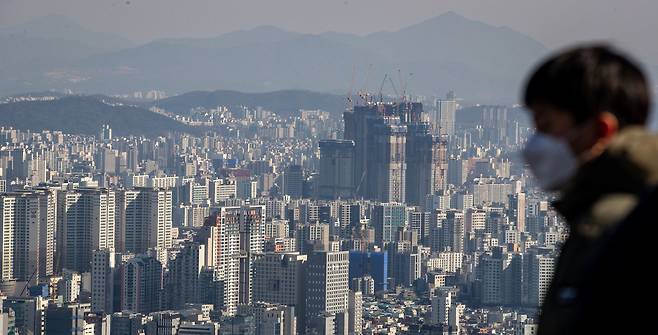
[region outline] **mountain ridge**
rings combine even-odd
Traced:
[[[33,69],[20,62],[15,67],[0,69],[6,75],[0,81],[0,94],[52,89],[70,89],[76,92],[115,94],[139,90],[160,89],[173,93],[197,90],[229,90],[263,92],[292,89],[327,92],[348,91],[353,68],[357,68],[358,86],[369,76],[375,82],[386,74],[395,75],[398,71],[417,95],[442,95],[449,90],[455,90],[459,96],[485,103],[512,103],[518,101],[518,88],[530,66],[546,52],[545,46],[527,36],[505,27],[497,27],[466,18],[451,11],[427,20],[393,31],[383,31],[362,36],[335,32],[312,34],[292,32],[271,26],[263,26],[231,32],[212,38],[182,38],[157,40],[144,44],[101,52],[78,52],[82,56],[65,62],[66,53],[51,63],[46,62]],[[59,52],[49,51],[55,56]]]
[[[65,96],[51,101],[25,101],[0,104],[0,124],[23,130],[58,130],[66,133],[95,135],[103,124],[109,124],[117,136],[139,135],[156,136],[165,135],[171,132],[180,132],[196,134],[200,133],[203,129],[188,126],[163,115],[154,113],[144,108],[128,105],[111,105],[104,102],[104,96]]]

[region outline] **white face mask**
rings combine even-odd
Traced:
[[[578,166],[578,161],[566,140],[537,132],[528,141],[522,153],[524,159],[529,165],[540,186],[547,191],[556,191],[562,188],[576,173]]]

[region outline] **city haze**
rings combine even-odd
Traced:
[[[658,47],[647,42],[658,28],[658,24],[653,15],[658,9],[658,3],[648,0],[617,1],[613,0],[556,1],[544,0],[530,2],[521,0],[497,1],[460,1],[456,0],[438,1],[426,0],[414,1],[378,0],[334,1],[310,1],[290,0],[274,1],[152,0],[104,1],[65,0],[46,2],[35,0],[1,0],[0,5],[0,26],[16,25],[43,16],[56,14],[67,16],[91,30],[116,33],[138,43],[142,43],[161,38],[180,37],[210,37],[241,29],[249,29],[263,25],[271,25],[296,32],[317,33],[332,31],[364,35],[382,30],[393,31],[450,11],[496,26],[506,26],[535,38],[550,48],[561,47],[580,40],[609,39],[635,50],[645,56],[658,60]]]
[[[587,327],[644,326],[648,310],[624,308],[636,304],[607,299],[608,288],[628,277],[632,287],[648,286],[613,266],[598,272],[599,247],[629,232],[611,223],[626,216],[638,202],[644,208],[644,193],[658,177],[656,136],[635,125],[645,117],[648,86],[636,68],[611,48],[595,45],[607,41],[638,57],[649,74],[658,72],[658,47],[650,43],[658,26],[652,17],[658,6],[648,1],[538,1],[245,0],[223,1],[171,0],[0,0],[0,334],[213,335],[257,335],[500,334],[533,335],[555,324],[577,320]],[[609,324],[574,316],[589,296],[606,297]],[[579,42],[595,43],[575,49],[554,62],[532,71],[545,56]],[[637,255],[637,244],[621,253],[602,253],[605,265]],[[608,279],[600,294],[591,294],[587,277]],[[533,115],[521,99],[528,75],[534,73],[527,90]],[[555,317],[554,306],[564,306],[569,317]]]

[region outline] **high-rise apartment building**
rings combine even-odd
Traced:
[[[206,263],[215,270],[215,280],[220,282],[220,298],[221,304],[220,308],[230,315],[235,314],[238,304],[250,302],[252,298],[253,280],[253,258],[264,251],[265,241],[265,219],[266,209],[264,205],[246,205],[244,206],[229,206],[219,207],[217,211],[209,217],[206,223],[203,243],[206,245]]]
[[[443,334],[460,334],[460,318],[464,311],[465,307],[463,304],[458,303],[454,298],[456,293],[454,288],[449,287],[437,289],[436,295],[432,299],[432,309],[430,323],[437,325],[440,327]]]
[[[299,226],[297,230],[297,244],[301,252],[307,254],[315,250],[329,250],[329,239],[330,229],[329,225],[320,223],[314,223],[312,224],[307,224]]]
[[[163,286],[163,269],[162,265],[156,258],[145,255],[138,255],[122,264],[121,269],[121,310],[139,313],[148,313],[160,310],[161,306],[161,298]]]
[[[115,292],[115,288],[116,282],[119,278],[118,274],[119,266],[117,262],[117,254],[111,249],[101,249],[93,251],[92,257],[91,276],[91,311],[95,313],[103,312],[104,313],[111,313],[119,308],[115,297],[120,295],[119,292]]]
[[[231,179],[216,179],[211,182],[210,189],[210,197],[213,203],[218,203],[223,200],[237,197],[237,184],[235,180]]]
[[[117,250],[136,253],[144,253],[149,249],[154,248],[164,250],[172,246],[172,238],[171,234],[172,224],[172,191],[167,189],[145,188],[136,188],[138,189],[120,191],[118,195],[117,208],[119,222]]]
[[[441,224],[441,229],[442,250],[447,251],[464,252],[465,228],[464,212],[457,210],[447,210],[445,213],[445,219],[442,219]]]
[[[552,255],[544,253],[539,253],[530,251],[526,262],[528,289],[528,303],[532,306],[540,306],[542,303],[545,297],[552,279],[555,266],[555,259]]]
[[[55,192],[48,190],[29,190],[31,191],[9,193],[0,195],[0,250],[0,281],[12,280],[29,281],[34,284],[38,280],[54,274],[55,270],[56,200]]]
[[[516,224],[517,231],[522,232],[526,232],[526,221],[527,217],[526,212],[526,197],[525,193],[519,192],[509,196],[509,216]]]
[[[348,334],[359,335],[363,333],[363,293],[359,291],[350,291],[348,299],[348,313],[349,317],[348,322]]]
[[[512,303],[513,289],[516,288],[511,285],[512,277],[511,269],[512,256],[501,247],[495,247],[492,251],[482,255],[479,262],[482,287],[481,292],[481,303],[484,305],[508,305]]]
[[[457,107],[457,101],[455,100],[455,96],[453,92],[449,92],[444,99],[437,99],[435,102],[435,110],[432,114],[431,119],[435,130],[435,134],[440,135],[451,136],[455,136],[455,122]]]
[[[107,189],[81,188],[79,189],[62,191],[58,193],[57,223],[57,246],[61,259],[60,267],[80,272],[89,272],[92,261],[92,251],[100,249],[114,249],[116,241],[116,196],[114,191]]]
[[[210,292],[201,292],[200,279],[201,270],[206,266],[205,261],[205,245],[195,242],[185,242],[181,247],[174,259],[169,262],[168,267],[169,271],[167,279],[166,290],[166,294],[170,297],[169,302],[172,309],[180,309],[187,303],[203,302],[204,295]]]

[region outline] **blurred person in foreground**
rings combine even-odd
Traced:
[[[570,234],[561,251],[550,287],[541,308],[538,334],[574,334],[607,332],[618,327],[629,327],[630,320],[619,320],[623,314],[637,306],[622,304],[630,301],[630,287],[636,279],[634,270],[623,266],[623,262],[601,259],[609,256],[609,247],[619,226],[658,181],[658,139],[645,129],[650,109],[650,87],[644,74],[637,64],[621,53],[605,45],[593,45],[570,49],[553,56],[542,63],[528,79],[523,101],[531,112],[537,132],[527,143],[523,153],[524,158],[542,188],[556,193],[558,199],[552,205],[567,220]],[[626,239],[615,244],[616,250],[633,250],[635,241],[626,234]],[[617,282],[612,281],[601,274],[614,274]],[[650,212],[657,214],[655,207]]]

